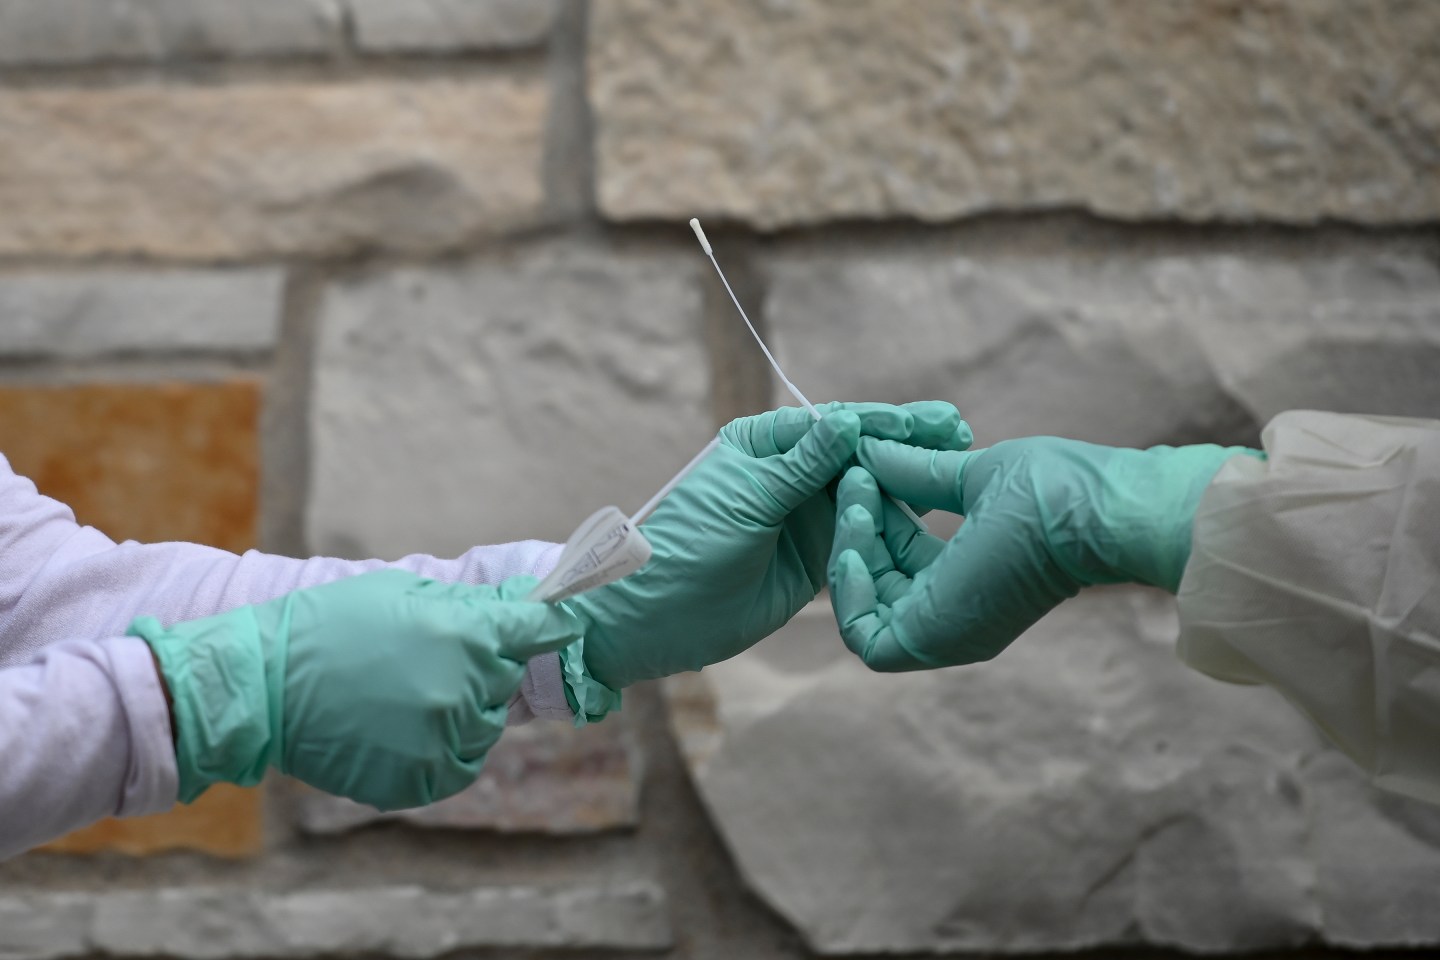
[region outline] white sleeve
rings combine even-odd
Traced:
[[[1300,411],[1279,415],[1263,432],[1267,460],[1241,456],[1227,462],[1206,491],[1197,513],[1191,557],[1180,587],[1180,657],[1192,667],[1222,680],[1270,684],[1316,723],[1381,786],[1440,803],[1440,421],[1339,415]]]
[[[300,560],[249,551],[242,555],[189,543],[116,543],[98,530],[78,525],[69,507],[39,494],[29,480],[15,475],[0,456],[0,627],[0,666],[24,661],[44,646],[57,641],[121,636],[138,616],[153,616],[166,626],[273,599],[299,589],[386,567],[404,569],[443,581],[493,585],[519,573],[545,577],[558,560],[562,546],[536,541],[473,548],[454,560],[414,554],[392,562],[377,560],[352,561],[322,557]],[[556,653],[532,660],[520,699],[510,714],[515,722],[534,716],[574,719],[564,695]]]
[[[78,525],[68,507],[38,493],[31,482],[15,475],[0,455],[0,754],[5,760],[0,783],[0,857],[108,815],[135,815],[168,809],[175,802],[178,781],[166,704],[146,644],[123,635],[134,618],[151,615],[168,625],[271,599],[298,589],[385,567],[397,567],[445,581],[492,584],[517,574],[546,575],[557,561],[561,546],[537,541],[476,548],[451,561],[416,554],[391,563],[320,558],[297,560],[250,551],[242,555],[187,543],[115,543],[98,530]],[[513,724],[538,716],[572,720],[556,653],[532,659],[509,719]]]
[[[168,711],[147,644],[135,637],[119,637],[106,640],[65,642],[48,647],[34,660],[23,665],[0,668],[0,756],[4,756],[4,774],[0,778],[0,860],[107,816],[135,816],[168,810],[176,801],[177,781]]]

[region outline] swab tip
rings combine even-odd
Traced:
[[[712,255],[712,249],[700,224],[698,218],[690,218],[689,224],[706,255]]]

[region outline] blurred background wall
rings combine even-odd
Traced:
[[[1256,442],[1268,417],[1295,406],[1421,417],[1440,411],[1440,3],[1394,0],[0,0],[0,448],[20,471],[115,537],[196,539],[234,549],[392,557],[527,537],[561,539],[595,506],[638,506],[725,421],[785,401],[684,224],[701,216],[729,276],[797,383],[814,399],[953,400],[983,443],[1038,432],[1111,443]],[[1440,946],[1440,812],[1378,795],[1269,691],[1228,688],[1187,673],[1173,660],[1174,612],[1167,598],[1135,589],[1085,594],[989,666],[918,676],[870,676],[840,648],[823,604],[735,662],[628,694],[624,713],[584,732],[537,725],[509,732],[477,788],[453,802],[393,821],[276,780],[260,791],[217,791],[177,815],[96,828],[0,867],[0,957],[645,956],[704,958],[1146,950],[1321,953]]]

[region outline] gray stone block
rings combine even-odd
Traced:
[[[936,398],[954,401],[974,427],[978,446],[1025,434],[1056,434],[1095,442],[1143,446],[1163,442],[1254,441],[1256,425],[1286,409],[1305,407],[1346,412],[1430,416],[1440,407],[1440,384],[1431,372],[1440,367],[1440,269],[1420,251],[1376,247],[1363,252],[1150,255],[1121,253],[958,256],[909,250],[872,256],[807,254],[773,259],[764,311],[775,351],[792,379],[813,399],[904,400]]]
[[[424,808],[387,813],[344,799],[308,790],[301,802],[300,821],[304,830],[319,834],[337,833],[383,820],[399,820],[421,828],[471,829],[558,834],[582,834],[637,825],[641,769],[638,748],[622,716],[577,730],[560,723],[537,723],[511,728],[490,752],[479,780],[467,791]]]
[[[1088,591],[1051,614],[992,663],[902,676],[872,674],[840,644],[828,605],[819,603],[746,655],[666,684],[682,746],[706,802],[750,884],[824,955],[916,951],[992,953],[1160,946],[1207,953],[1288,949],[1314,943],[1370,948],[1440,944],[1440,917],[1427,893],[1440,877],[1440,820],[1431,807],[1379,794],[1272,690],[1226,686],[1186,670],[1172,655],[1177,625],[1171,598],[1135,587]]]
[[[458,951],[489,948],[662,949],[672,945],[665,895],[652,883],[635,882],[610,886],[552,890],[518,887],[440,893],[412,886],[279,892],[195,887],[91,893],[58,892],[0,896],[0,957],[45,960],[98,953],[118,957],[183,956],[201,960],[238,960],[362,954],[419,960]]]
[[[0,65],[88,64],[94,62],[150,61],[327,53],[340,47],[343,17],[337,0],[63,0],[0,0]]]
[[[1080,209],[1119,219],[1308,223],[1334,218],[1374,224],[1424,222],[1440,215],[1440,5],[1424,0],[1288,0],[1237,7],[1222,0],[1095,0],[1091,2],[928,0],[850,2],[747,0],[616,0],[594,5],[588,63],[595,121],[598,197],[605,215],[620,220],[714,216],[772,228],[854,218],[913,218],[934,222],[987,212]]]
[[[562,540],[590,513],[608,503],[635,510],[709,440],[707,364],[702,339],[698,264],[694,257],[634,255],[549,246],[515,255],[448,266],[392,270],[332,286],[322,308],[312,417],[314,443],[308,533],[311,546],[323,553],[391,556],[414,550],[452,556],[475,544],[530,538]]]
[[[513,49],[537,45],[547,38],[555,19],[557,8],[556,0],[346,0],[355,24],[356,43],[362,50],[380,52],[448,52],[477,49]]]
[[[281,269],[251,269],[224,271],[134,271],[112,270],[0,274],[0,356],[48,356],[81,357],[127,352],[164,353],[182,351],[252,351],[273,349],[278,337],[285,277]]]
[[[471,238],[536,225],[543,213],[542,154],[549,91],[540,77],[471,77],[456,79],[320,82],[286,80],[213,86],[144,85],[0,90],[0,129],[25,131],[25,136],[0,136],[0,254],[81,256],[101,254],[145,255],[188,260],[253,258],[283,254],[335,254],[367,249],[423,251],[449,247]]]

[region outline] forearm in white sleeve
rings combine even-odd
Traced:
[[[143,614],[169,625],[272,599],[289,592],[384,567],[397,567],[446,581],[493,584],[516,574],[546,575],[559,557],[560,546],[535,541],[474,549],[451,561],[417,554],[392,563],[318,558],[295,560],[252,551],[241,555],[188,543],[115,543],[98,530],[78,525],[69,507],[39,494],[31,482],[15,475],[0,455],[0,759],[0,858],[106,816],[128,816],[167,810],[177,799],[177,776],[168,711],[147,645],[124,635],[130,623]],[[543,715],[572,720],[555,654],[533,659],[509,716],[512,723]]]
[[[392,562],[376,560],[354,561],[323,557],[300,560],[249,551],[242,555],[189,543],[116,543],[98,530],[78,525],[70,508],[37,492],[30,480],[15,475],[0,456],[0,648],[0,666],[24,661],[45,645],[64,639],[95,639],[122,635],[138,616],[153,616],[166,626],[269,600],[299,589],[386,567],[400,568],[448,582],[495,584],[516,574],[547,575],[558,558],[561,546],[537,541],[474,548],[455,560],[415,554]],[[555,653],[534,660],[511,716],[516,723],[537,715],[571,719]]]
[[[1270,684],[1315,722],[1382,787],[1440,803],[1440,421],[1341,415],[1299,411],[1277,416],[1263,432],[1267,460],[1239,456],[1227,462],[1206,491],[1197,513],[1191,557],[1180,587],[1180,655],[1187,664],[1222,680]]]
[[[107,816],[132,816],[165,811],[175,803],[177,784],[172,739],[166,704],[147,644],[134,637],[118,637],[105,640],[73,641],[48,646],[36,659],[23,665],[0,668],[0,757],[4,757],[0,783],[0,861]]]

